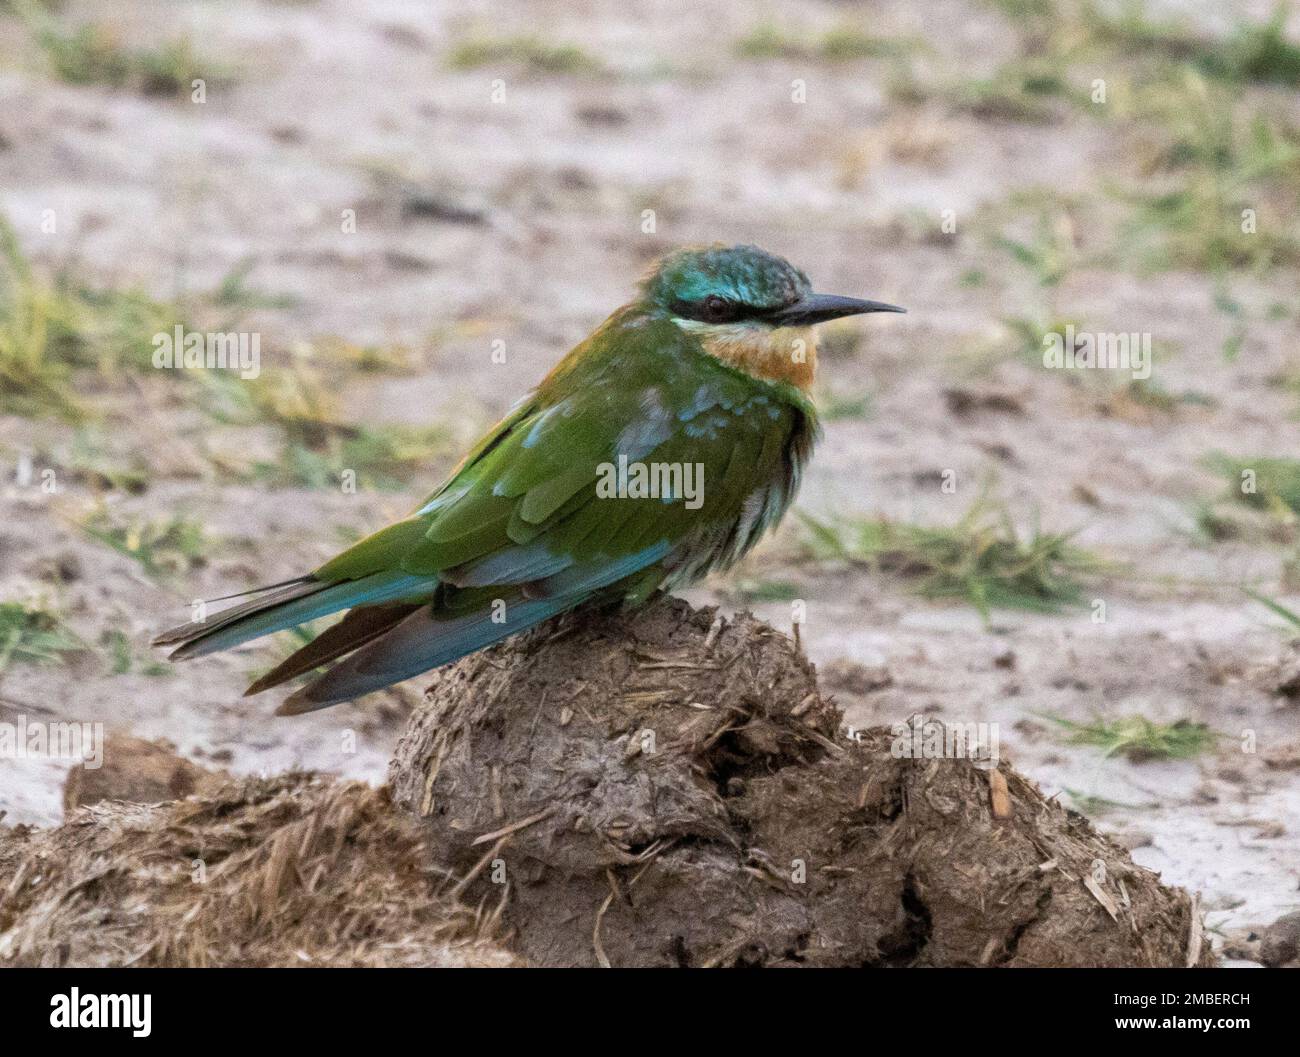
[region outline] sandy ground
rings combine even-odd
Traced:
[[[988,627],[969,606],[919,599],[905,580],[858,569],[822,572],[790,559],[788,534],[727,580],[694,589],[692,601],[733,603],[736,583],[763,574],[794,582],[808,606],[802,637],[811,658],[837,674],[850,725],[892,723],[918,711],[952,721],[999,723],[1002,749],[1022,771],[1123,837],[1138,862],[1199,893],[1215,936],[1266,923],[1300,906],[1300,712],[1273,693],[1285,641],[1264,610],[1242,600],[1242,582],[1286,599],[1282,548],[1262,538],[1208,544],[1191,531],[1195,504],[1223,490],[1201,461],[1213,449],[1244,455],[1300,453],[1295,397],[1267,381],[1296,363],[1297,320],[1258,311],[1235,362],[1221,352],[1232,323],[1216,310],[1208,276],[1081,265],[1058,294],[1096,330],[1149,330],[1164,351],[1154,375],[1165,391],[1214,395],[1161,413],[1121,406],[1011,355],[981,356],[1032,285],[967,227],[1020,189],[1079,195],[1137,167],[1134,130],[1091,119],[1039,124],[992,120],[937,101],[902,107],[888,96],[888,63],[738,59],[734,44],[759,18],[744,5],[619,3],[437,4],[302,2],[68,4],[60,17],[114,22],[127,41],[182,30],[238,74],[199,105],[54,81],[16,23],[0,14],[0,204],[32,258],[49,270],[70,263],[97,284],[141,287],[162,298],[211,290],[242,261],[253,261],[250,284],[293,302],[249,311],[242,328],[260,330],[268,365],[299,343],[333,335],[358,343],[404,343],[429,350],[416,373],[339,378],[352,419],[444,424],[466,444],[629,293],[648,260],[679,243],[752,240],[799,263],[820,288],[906,304],[909,316],[866,320],[856,354],[824,361],[822,393],[870,396],[870,414],[830,421],[800,501],[809,512],[955,521],[990,477],[1015,515],[1063,530],[1124,568],[1092,588],[1108,619],[1096,624],[1090,606],[1049,616],[997,611]],[[0,418],[0,597],[52,589],[87,640],[121,627],[144,656],[150,633],[187,617],[189,601],[300,573],[337,550],[343,538],[404,513],[448,466],[434,465],[402,491],[271,490],[215,476],[201,451],[235,454],[267,443],[259,432],[212,425],[183,391],[152,380],[105,395],[109,417],[98,442],[118,460],[146,453],[150,479],[144,494],[109,497],[116,510],[153,516],[180,511],[203,522],[220,543],[205,566],[161,584],[75,527],[94,495],[85,483],[67,479],[54,497],[17,480],[18,460],[54,466],[69,429],[54,422]],[[76,718],[173,740],[185,753],[245,773],[305,766],[379,782],[419,680],[381,698],[293,720],[272,718],[273,700],[238,696],[249,675],[274,655],[262,646],[189,664],[173,675],[112,674],[96,655],[59,667],[10,666],[0,674],[0,720]],[[771,3],[763,16],[818,33],[865,9],[875,34],[929,40],[930,61],[990,70],[1010,52],[1007,22],[989,6],[954,1],[924,5]],[[1217,750],[1192,761],[1134,763],[1063,743],[1043,713],[1080,721],[1134,714],[1205,722],[1225,735]],[[534,75],[515,66],[449,69],[451,43],[473,33],[577,41],[608,68],[599,76]],[[0,805],[10,821],[57,822],[65,762],[5,761],[0,767]],[[405,217],[379,168],[477,215],[476,221]],[[954,385],[1011,395],[1019,410],[955,414],[942,394]],[[1279,274],[1235,287],[1246,305],[1295,300],[1296,274]],[[885,668],[891,684],[859,692],[849,662]],[[754,607],[780,628],[791,624],[789,601]],[[1075,235],[1085,250],[1107,236],[1086,224]],[[958,218],[955,235],[938,230],[943,210]],[[44,209],[58,214],[56,233],[40,230]],[[956,494],[940,490],[943,471],[956,471]],[[990,274],[980,287],[961,281],[975,268]],[[356,210],[356,232],[339,230],[347,209]],[[791,101],[794,80],[805,81],[806,102]]]

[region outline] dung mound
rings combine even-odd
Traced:
[[[418,827],[404,814],[393,810],[386,791],[300,773],[231,783],[201,797],[155,805],[105,801],[74,811],[66,824],[54,829],[0,828],[0,966],[203,966],[284,966],[510,965],[514,958],[481,937],[491,924],[439,894],[445,879],[433,870]]]
[[[1211,962],[1192,900],[1132,863],[1125,852],[1002,764],[988,771],[965,759],[900,759],[883,728],[844,738],[838,708],[818,690],[814,670],[787,637],[747,615],[732,621],[663,596],[635,615],[588,609],[563,617],[440,671],[404,735],[389,773],[394,800],[424,818],[432,847],[462,876],[454,892],[499,914],[516,952],[540,965],[1180,966]]]

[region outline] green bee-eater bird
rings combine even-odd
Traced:
[[[815,323],[855,314],[903,309],[873,301],[813,293],[807,277],[786,261],[752,246],[712,247],[670,253],[644,280],[639,298],[614,312],[468,453],[446,482],[407,518],[364,539],[306,576],[249,592],[253,600],[162,634],[155,643],[176,645],[172,659],[201,656],[347,609],[345,616],[248,688],[254,694],[337,660],[332,667],[286,699],[279,714],[298,714],[348,700],[445,664],[594,598],[642,602],[657,588],[671,589],[733,564],[780,520],[792,500],[819,430],[809,393],[816,365]]]

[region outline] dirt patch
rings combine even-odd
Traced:
[[[431,843],[462,878],[457,894],[498,908],[514,949],[533,963],[553,965],[1205,965],[1212,960],[1193,903],[1183,891],[1165,887],[1080,816],[1048,800],[1004,763],[989,771],[966,759],[900,759],[884,728],[842,737],[839,708],[818,689],[814,669],[791,640],[746,614],[732,621],[679,600],[662,599],[635,616],[595,611],[563,618],[441,671],[398,747],[390,774],[394,800],[426,819]]]
[[[120,733],[111,733],[104,741],[102,766],[93,769],[78,765],[70,769],[65,782],[63,803],[65,815],[70,815],[78,806],[86,806],[106,800],[119,800],[143,804],[164,802],[184,798],[194,794],[215,792],[230,777],[224,772],[206,769],[179,755],[173,744],[165,740],[153,741]]]
[[[154,806],[107,801],[77,810],[63,826],[45,831],[23,826],[0,830],[0,966],[292,966],[512,965],[514,958],[482,937],[491,924],[441,894],[445,879],[433,871],[417,825],[393,808],[385,791],[296,772],[272,779],[232,783],[209,795]]]

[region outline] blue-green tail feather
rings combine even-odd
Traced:
[[[504,608],[490,606],[461,615],[452,615],[425,605],[374,642],[369,643],[285,700],[278,714],[299,714],[356,698],[455,660],[577,606],[602,591],[662,560],[670,548],[666,541],[660,541],[623,558],[593,568],[569,569],[536,585],[550,590],[540,597],[527,597],[516,587],[503,594]]]
[[[213,653],[347,609],[409,598],[413,595],[431,595],[438,582],[436,577],[394,571],[373,574],[359,579],[332,584],[304,580],[262,598],[171,630],[158,637],[155,644],[178,644],[171,657],[178,660]]]

